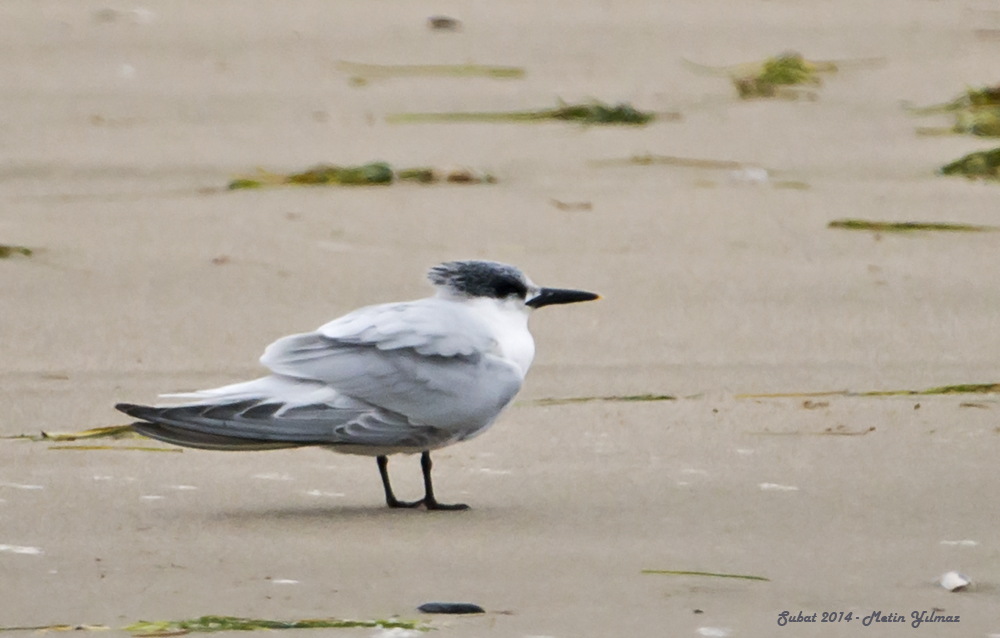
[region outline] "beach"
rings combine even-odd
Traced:
[[[267,374],[257,361],[267,344],[287,334],[306,332],[360,306],[427,296],[426,269],[452,259],[489,259],[517,265],[538,284],[600,292],[599,302],[542,309],[531,318],[537,356],[516,402],[482,437],[434,453],[437,498],[470,504],[465,513],[386,509],[375,461],[314,448],[250,453],[185,450],[141,439],[76,441],[0,439],[0,627],[104,625],[120,636],[131,623],[219,615],[286,620],[332,618],[421,620],[443,637],[511,637],[904,635],[915,610],[960,616],[960,622],[920,625],[931,636],[987,636],[999,633],[1000,537],[992,494],[999,491],[997,397],[993,392],[906,393],[966,384],[999,384],[998,232],[875,232],[827,228],[840,219],[997,226],[998,185],[937,175],[942,164],[996,145],[980,137],[916,134],[920,126],[948,126],[947,114],[916,119],[904,107],[947,102],[968,87],[994,84],[1000,11],[978,2],[562,2],[357,1],[121,3],[11,0],[0,7],[0,242],[32,250],[0,261],[0,435],[12,437],[128,424],[114,403],[153,403],[158,394],[214,387]],[[494,176],[497,183],[227,189],[237,177],[379,161],[400,167],[466,168]],[[789,51],[842,64],[800,99],[740,100],[727,76],[696,71],[762,60]],[[549,109],[561,102],[624,102],[661,116],[646,126],[589,126],[571,122],[391,122],[393,114]],[[377,65],[499,65],[524,68],[524,77],[376,77],[353,82],[341,62]],[[389,463],[398,496],[412,499],[421,489],[418,457],[397,456]],[[415,608],[429,601],[478,603],[485,615],[429,617]],[[854,620],[777,625],[783,613],[851,613]],[[949,592],[936,581],[953,569],[973,580],[966,591]],[[309,629],[331,635],[393,635],[386,629]],[[455,31],[428,28],[429,16],[459,19]],[[907,622],[860,624],[877,610]],[[645,570],[754,576],[758,579],[655,573]],[[158,449],[77,449],[85,445]]]

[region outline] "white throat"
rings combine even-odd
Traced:
[[[526,374],[532,363],[535,351],[534,342],[527,325],[530,310],[521,300],[514,298],[503,300],[488,298],[475,298],[463,301],[488,327],[498,344],[495,354],[515,364],[521,371],[522,375]]]

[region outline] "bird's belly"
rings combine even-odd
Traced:
[[[336,453],[371,457],[401,454],[415,454],[440,449],[469,437],[457,438],[453,437],[442,441],[429,442],[425,445],[416,446],[412,445],[390,445],[338,444],[323,446]],[[486,428],[481,428],[480,431]]]
[[[416,454],[427,450],[416,447],[375,446],[365,445],[343,444],[324,446],[328,449],[334,452],[345,454],[374,457],[398,454]]]

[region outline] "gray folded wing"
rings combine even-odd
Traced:
[[[519,391],[524,377],[516,366],[495,354],[497,344],[486,326],[462,305],[433,298],[419,301],[364,308],[325,325],[315,332],[284,337],[267,348],[260,361],[276,374],[321,382],[348,396],[405,416],[413,423],[456,429],[486,427]]]
[[[219,403],[199,403],[176,406],[158,407],[118,404],[117,409],[148,423],[136,424],[135,428],[139,433],[171,443],[207,449],[270,449],[310,445],[335,445],[428,449],[441,444],[451,438],[449,432],[430,426],[414,426],[405,417],[370,406],[352,408],[338,407],[331,402],[296,406],[273,397],[230,402],[220,396]],[[294,382],[271,377],[259,381],[276,380],[282,383]]]

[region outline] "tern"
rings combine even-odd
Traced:
[[[272,374],[255,380],[197,392],[162,395],[181,404],[150,406],[122,403],[114,407],[138,420],[132,427],[142,435],[176,445],[211,450],[264,450],[321,445],[339,453],[375,456],[389,508],[425,507],[429,510],[467,510],[466,504],[442,504],[436,500],[432,485],[430,452],[477,436],[489,428],[520,390],[536,351],[527,323],[531,311],[546,306],[600,299],[597,293],[537,286],[516,267],[491,261],[452,261],[433,267],[427,275],[437,292],[429,298],[364,307],[325,324],[313,332],[283,337],[267,347],[260,361]],[[425,493],[423,499],[407,502],[396,499],[388,475],[388,455],[420,453]]]

